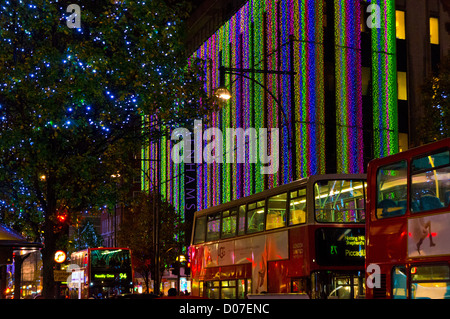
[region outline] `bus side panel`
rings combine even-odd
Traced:
[[[312,242],[308,240],[308,226],[301,227],[295,228],[289,230],[289,262],[290,264],[287,271],[287,276],[292,277],[290,278],[297,277],[309,276],[310,272],[310,251],[312,244]]]
[[[279,261],[268,261],[268,293],[290,293],[290,279],[288,276],[288,270],[291,266],[290,260],[283,260]]]
[[[406,249],[400,250],[397,247],[407,247],[407,220],[404,218],[388,218],[379,220],[372,222],[368,230],[370,239],[367,243],[367,265],[375,261],[380,263],[393,262],[399,262],[406,259]]]

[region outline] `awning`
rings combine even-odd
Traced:
[[[26,249],[33,249],[43,248],[43,244],[39,243],[31,242],[27,241],[25,238],[15,231],[8,227],[0,223],[0,247],[11,248],[15,250]]]

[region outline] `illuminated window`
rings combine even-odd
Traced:
[[[264,211],[265,201],[263,200],[248,205],[247,218],[247,233],[252,233],[262,231],[264,230]]]
[[[405,13],[404,11],[396,10],[396,38],[404,40],[406,38],[405,25]]]
[[[407,81],[406,72],[397,72],[398,84],[398,99],[401,100],[407,100]]]
[[[369,91],[369,87],[371,79],[371,68],[367,67],[362,67],[362,94],[364,95],[368,95]]]
[[[222,229],[221,238],[227,238],[232,237],[236,235],[237,214],[237,209],[235,209],[230,211],[225,211],[223,212],[222,221]]]
[[[363,222],[365,218],[364,208],[365,210],[363,182],[358,180],[329,180],[327,181],[320,181],[316,183],[314,188],[315,204],[315,217],[318,222],[349,223],[354,223]]]
[[[408,150],[408,134],[404,133],[399,133],[399,152],[402,152]]]
[[[290,194],[289,225],[301,224],[306,222],[306,190],[304,188],[290,193]]]
[[[411,267],[411,299],[449,299],[448,292],[450,288],[450,271],[448,265],[421,265],[417,266]]]
[[[437,18],[431,17],[430,20],[430,43],[433,44],[439,44],[439,19]]]

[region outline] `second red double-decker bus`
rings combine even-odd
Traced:
[[[367,229],[367,252],[366,263],[369,269],[368,286],[366,293],[367,298],[420,299],[450,299],[450,145],[450,137],[443,140],[370,162],[368,168]]]
[[[79,299],[94,298],[108,298],[114,295],[129,293],[133,293],[133,272],[131,254],[130,249],[126,248],[90,248],[80,251],[71,254],[71,261],[72,265],[71,270],[70,285],[72,296]]]
[[[306,178],[221,205],[196,212],[190,250],[191,275],[192,279],[192,295],[218,299],[244,298],[248,295],[265,293],[278,294],[301,293],[312,298],[356,298],[364,295],[365,221],[365,175],[323,175]]]

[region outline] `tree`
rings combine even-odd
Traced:
[[[88,219],[84,219],[82,223],[77,227],[76,227],[74,232],[72,236],[69,241],[69,246],[67,250],[73,252],[89,248],[101,247],[103,243],[103,239],[97,232],[92,222]]]
[[[450,55],[444,59],[440,65],[438,73],[427,79],[422,87],[422,100],[424,108],[423,117],[419,129],[420,134],[419,135],[422,143],[428,143],[448,137],[450,137]]]
[[[181,241],[182,235],[186,230],[186,225],[181,220],[174,207],[167,202],[162,200],[160,194],[148,193],[141,193],[129,208],[122,221],[118,233],[118,241],[121,246],[125,246],[131,248],[135,269],[144,279],[147,294],[149,291],[149,287],[150,278],[155,279],[156,270],[154,261],[155,253],[155,249],[153,237],[154,212],[158,209],[159,215],[163,217],[159,224],[159,234],[160,266],[160,274],[162,274],[163,270],[171,265],[175,264],[177,257],[182,253],[181,248],[185,244]]]
[[[202,64],[195,61],[187,65],[182,44],[183,19],[186,5],[159,0],[143,1],[119,1],[109,0],[87,1],[81,7],[81,28],[71,29],[66,25],[67,8],[71,1],[43,0],[10,1],[0,0],[0,215],[3,221],[14,228],[24,231],[34,240],[44,242],[45,248],[41,250],[43,261],[43,295],[47,298],[54,297],[53,260],[57,242],[61,234],[56,217],[59,210],[73,213],[88,210],[93,212],[112,207],[129,193],[127,187],[132,184],[125,181],[118,187],[110,178],[119,172],[125,176],[132,176],[130,160],[143,141],[157,138],[163,134],[162,130],[191,117],[197,117],[209,111],[202,82],[197,79]],[[146,116],[152,117],[152,121],[141,121]]]

